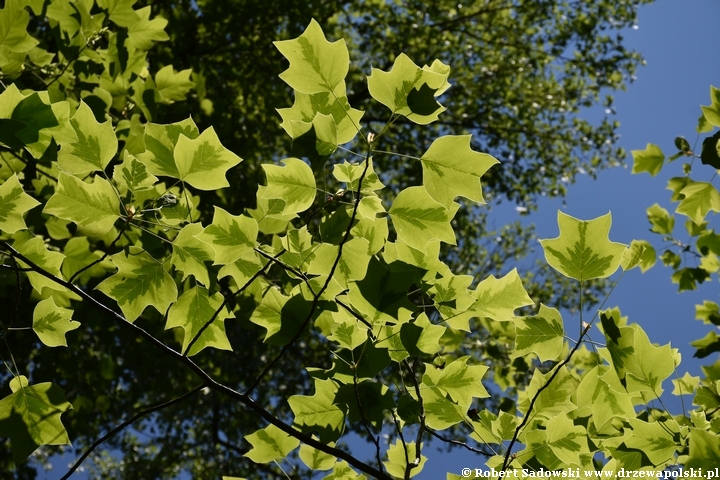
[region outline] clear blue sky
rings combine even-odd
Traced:
[[[637,72],[637,79],[626,91],[615,95],[617,116],[621,123],[621,145],[628,150],[643,149],[648,142],[658,144],[667,154],[674,152],[673,139],[678,135],[684,135],[692,145],[697,137],[694,129],[700,112],[699,105],[709,103],[709,88],[711,84],[720,86],[720,61],[714,51],[718,44],[720,13],[720,0],[659,0],[656,4],[640,7],[637,28],[625,31],[627,46],[642,52],[648,64]],[[628,243],[633,239],[648,239],[662,252],[659,236],[650,233],[645,210],[656,201],[672,212],[666,185],[668,178],[681,174],[677,162],[652,179],[648,174],[630,175],[632,160],[628,159],[628,167],[602,171],[596,181],[582,176],[569,189],[565,209],[561,200],[548,200],[541,202],[539,211],[524,220],[534,222],[542,239],[558,236],[556,217],[558,208],[577,218],[591,219],[611,211],[613,216],[611,240]],[[659,264],[644,275],[636,269],[626,274],[606,306],[618,306],[631,322],[639,323],[655,343],[664,344],[669,342],[683,353],[683,363],[678,373],[682,376],[686,370],[695,375],[700,374],[700,365],[711,363],[718,354],[701,361],[692,358],[694,350],[688,343],[705,335],[710,327],[694,319],[694,305],[706,299],[720,302],[720,291],[716,276],[695,292],[677,293],[677,286],[670,282],[671,271]],[[434,451],[428,452],[431,459],[417,479],[444,479],[448,468],[458,474],[463,467],[482,468],[485,460],[471,453],[458,451],[440,456]],[[497,224],[506,223],[512,209],[499,209],[494,212]],[[59,478],[64,472],[63,461],[55,462],[56,471],[47,475],[47,479]],[[360,445],[352,445],[358,455],[372,457],[372,450]],[[684,219],[680,218],[675,233],[681,233]],[[673,401],[668,407],[679,410],[679,402]],[[576,319],[565,319],[574,325]],[[667,381],[666,390],[672,390]]]

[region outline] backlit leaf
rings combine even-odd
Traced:
[[[185,225],[172,242],[173,246],[173,251],[171,259],[172,264],[180,271],[183,272],[183,281],[190,275],[194,276],[196,280],[206,286],[210,284],[208,270],[204,263],[206,261],[213,261],[215,253],[212,247],[208,244],[195,237],[203,232],[202,224],[197,223]]]
[[[325,443],[337,440],[344,432],[345,412],[335,403],[338,387],[332,380],[326,380],[314,379],[315,392],[312,396],[296,395],[291,396],[288,401],[295,417],[295,425],[306,433],[314,432],[318,435],[321,441]]]
[[[152,174],[170,176],[174,178],[180,178],[180,174],[175,162],[174,151],[180,137],[183,136],[193,140],[199,136],[199,132],[197,127],[191,118],[189,118],[180,122],[164,125],[149,123],[145,125],[144,141],[146,146],[146,151],[137,154],[137,158],[144,163]]]
[[[438,119],[438,115],[446,109],[434,99],[449,87],[447,80],[449,72],[449,68],[440,62],[430,67],[426,66],[421,69],[403,53],[397,56],[392,69],[388,73],[374,67],[368,79],[368,89],[373,98],[387,107],[395,114],[404,116],[416,123],[423,125],[430,123]]]
[[[336,86],[345,79],[349,68],[349,55],[344,39],[333,42],[328,42],[319,24],[313,19],[301,36],[295,39],[275,42],[273,43],[283,56],[289,60],[290,67],[279,75],[290,87],[299,92],[310,95],[325,92],[333,92]]]
[[[0,231],[9,234],[13,234],[19,230],[27,229],[27,227],[23,218],[23,214],[41,203],[36,200],[24,192],[17,176],[13,173],[0,187]]]
[[[634,162],[632,170],[633,174],[644,172],[648,172],[652,177],[659,173],[663,165],[665,158],[661,149],[656,145],[648,143],[645,150],[632,150],[632,154]]]
[[[156,17],[150,20],[151,11],[151,7],[148,6],[135,11],[139,18],[139,20],[129,26],[128,31],[128,38],[126,41],[126,46],[148,51],[153,45],[153,41],[166,41],[170,39],[164,29],[167,24],[167,20],[161,17]]]
[[[89,106],[81,101],[80,105],[70,121],[78,139],[76,143],[62,144],[58,156],[58,163],[62,171],[73,174],[82,175],[95,171],[104,170],[118,151],[118,142],[110,119],[103,123],[98,122]]]
[[[176,284],[163,265],[144,251],[138,247],[130,247],[128,252],[120,252],[109,257],[118,268],[118,272],[101,283],[96,288],[117,302],[127,320],[132,323],[140,316],[146,307],[152,305],[159,313],[164,314],[171,303],[177,300],[178,293]]]
[[[555,360],[562,353],[563,347],[564,332],[562,318],[558,310],[541,304],[537,315],[526,317],[516,317],[514,320],[516,328],[516,344],[514,356],[521,356],[530,353],[536,353],[541,361]]]
[[[558,222],[560,234],[557,238],[540,240],[547,263],[565,276],[581,281],[597,278],[605,278],[613,274],[619,267],[626,245],[620,243],[610,242],[608,236],[612,220],[609,213],[595,219],[587,221],[582,221],[558,211]]]
[[[694,182],[683,188],[680,193],[685,196],[678,206],[675,212],[688,216],[696,224],[701,224],[709,211],[720,212],[720,194],[715,186],[710,183],[702,182]]]
[[[481,382],[482,378],[487,371],[489,367],[481,365],[466,365],[471,358],[468,356],[464,356],[448,364],[442,369],[426,364],[425,373],[422,380],[423,385],[430,387],[436,387],[441,391],[447,394],[459,404],[468,407],[471,405],[473,398],[487,398],[489,394]]]
[[[63,279],[60,270],[61,265],[64,259],[64,255],[59,252],[49,250],[45,244],[43,238],[39,236],[35,236],[27,241],[14,245],[19,252],[35,264],[57,278]],[[29,271],[26,274],[33,288],[40,294],[45,287],[53,290],[66,291],[64,287],[37,272]],[[30,267],[19,259],[18,264],[22,267]]]
[[[283,459],[300,445],[300,441],[284,432],[274,425],[269,426],[244,437],[246,441],[250,443],[253,447],[243,455],[256,463],[269,463],[273,461]]]
[[[459,204],[453,203],[449,209],[434,200],[423,187],[408,187],[398,194],[389,211],[392,220],[400,240],[412,247],[426,253],[428,242],[433,239],[438,239],[446,243],[456,245],[455,233],[449,223],[459,208]]]
[[[254,219],[243,215],[234,216],[215,205],[212,223],[204,228],[204,232],[194,235],[200,240],[208,244],[214,251],[215,264],[229,264],[238,260],[250,249],[254,248],[258,232],[258,226]]]
[[[240,163],[243,160],[222,145],[212,126],[203,132],[199,137],[192,139],[180,134],[174,150],[174,156],[179,178],[194,187],[201,190],[214,190],[230,186],[225,177],[227,170]]]
[[[285,203],[282,214],[297,213],[307,210],[312,204],[316,195],[316,183],[311,168],[301,160],[296,158],[283,159],[284,167],[266,164],[262,165],[267,177],[267,186],[262,194],[264,199],[282,199]]]
[[[195,83],[189,79],[193,70],[189,69],[175,72],[172,65],[167,65],[159,70],[155,76],[155,85],[160,97],[168,103],[185,100],[188,92],[194,88]]]
[[[11,442],[13,458],[16,464],[20,464],[41,445],[70,445],[70,441],[66,430],[61,421],[61,414],[67,410],[72,409],[72,405],[66,401],[63,390],[59,387],[51,383],[42,383],[34,385],[29,385],[26,376],[13,377],[9,384],[13,393],[0,401],[0,437],[9,437]]]
[[[77,224],[79,230],[89,236],[101,237],[111,230],[115,222],[120,216],[120,203],[115,191],[109,182],[97,175],[92,184],[84,182],[78,178],[61,172],[59,176],[57,189],[45,206],[43,212],[54,215],[62,219],[71,221]]]
[[[52,297],[48,297],[38,303],[35,307],[33,314],[33,323],[32,328],[44,344],[51,347],[63,346],[67,346],[66,333],[80,327],[80,323],[71,319],[73,311],[56,305]]]
[[[19,8],[12,8],[10,4],[4,4],[5,8],[0,9],[0,47],[16,53],[23,53],[27,52],[37,45],[39,42],[28,34],[27,29],[30,18],[29,14],[26,10]]]
[[[146,165],[138,160],[135,156],[131,155],[126,149],[123,154],[123,162],[114,167],[113,178],[117,183],[123,185],[132,192],[143,190],[152,189],[158,180],[153,174],[148,172]]]
[[[423,167],[423,183],[430,196],[445,207],[450,208],[455,197],[462,196],[476,202],[484,203],[480,178],[490,167],[499,162],[490,155],[473,151],[470,146],[471,135],[455,136],[448,135],[436,139],[420,159]]]
[[[422,472],[427,457],[423,455],[416,459],[416,453],[415,442],[404,442],[399,439],[393,444],[389,446],[387,450],[387,454],[388,460],[383,462],[388,474],[398,478],[411,478]],[[412,465],[409,476],[405,476],[408,464]]]
[[[171,307],[168,313],[165,329],[182,328],[184,332],[182,350],[184,354],[189,344],[200,331],[213,317],[223,302],[220,292],[210,296],[207,289],[201,286],[196,286],[183,293]],[[223,307],[193,345],[189,351],[187,356],[193,356],[208,347],[224,350],[233,350],[225,333],[224,320],[233,316]]]

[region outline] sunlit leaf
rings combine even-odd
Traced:
[[[116,300],[127,320],[132,323],[137,319],[146,307],[152,305],[159,313],[164,314],[171,303],[177,300],[178,293],[176,283],[168,273],[163,264],[138,247],[130,247],[128,252],[121,252],[110,256],[112,261],[118,268],[118,272],[98,285],[96,289],[104,293],[111,298]]]
[[[182,348],[182,352],[185,352],[189,344],[203,328],[202,332],[188,352],[188,356],[194,355],[208,347],[224,350],[233,350],[225,333],[224,320],[233,316],[225,307],[219,308],[223,302],[220,292],[210,296],[206,288],[199,286],[195,286],[182,294],[170,308],[167,316],[166,329],[177,328],[182,328],[184,332]]]
[[[605,278],[613,274],[619,267],[626,245],[609,241],[608,236],[612,220],[609,213],[595,219],[587,221],[582,221],[558,211],[558,222],[560,234],[557,238],[540,240],[547,263],[565,276],[581,281],[597,278]]]
[[[40,302],[36,305],[33,314],[33,321],[32,328],[44,344],[51,347],[63,346],[67,346],[66,333],[80,327],[80,323],[71,319],[73,311],[56,305],[52,297],[48,297]]]
[[[61,422],[61,414],[67,410],[72,409],[72,405],[66,401],[63,390],[59,387],[51,383],[42,383],[34,385],[29,385],[26,376],[13,377],[10,383],[10,388],[13,393],[0,401],[0,437],[9,437],[11,442],[13,458],[16,464],[20,464],[41,445],[71,445],[66,429]]]
[[[13,234],[19,230],[27,229],[27,227],[23,218],[23,214],[41,203],[36,200],[24,192],[17,176],[13,173],[0,187],[0,231],[9,234]]]
[[[283,459],[300,445],[300,441],[284,432],[274,425],[269,426],[244,437],[246,441],[250,443],[253,447],[243,455],[256,463],[269,463],[273,461]]]

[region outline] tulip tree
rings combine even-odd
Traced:
[[[295,105],[280,110],[284,129],[295,142],[295,156],[263,167],[266,183],[257,187],[255,206],[228,210],[214,204],[211,216],[201,213],[199,192],[232,189],[227,171],[243,171],[242,159],[223,145],[212,127],[200,130],[191,117],[171,123],[153,123],[153,111],[184,98],[193,86],[189,72],[167,67],[152,73],[144,57],[154,42],[165,40],[164,21],[129,1],[12,0],[0,12],[0,65],[4,89],[0,95],[0,248],[2,284],[15,293],[2,318],[2,358],[9,380],[0,400],[0,437],[8,439],[15,469],[51,445],[70,445],[75,412],[92,408],[105,423],[64,476],[69,477],[95,449],[149,416],[212,396],[235,405],[255,418],[239,427],[243,442],[235,446],[218,436],[217,444],[257,464],[254,476],[272,477],[291,469],[321,478],[410,478],[432,465],[456,479],[460,471],[433,455],[429,443],[443,442],[478,453],[478,463],[495,469],[595,471],[660,470],[678,465],[708,468],[718,463],[715,383],[675,378],[673,395],[694,394],[695,411],[674,416],[649,404],[661,397],[681,359],[675,348],[653,345],[643,330],[623,317],[617,307],[566,318],[553,305],[537,305],[536,315],[521,315],[522,308],[535,305],[516,270],[477,279],[451,270],[439,252],[458,243],[452,222],[462,202],[483,202],[482,177],[499,163],[493,156],[473,150],[468,135],[442,135],[420,157],[393,151],[397,162],[417,162],[424,174],[388,201],[378,194],[385,187],[374,158],[389,154],[376,145],[401,117],[421,129],[440,118],[452,68],[438,60],[421,66],[403,54],[388,68],[368,71],[367,87],[372,97],[387,110],[385,127],[370,133],[363,122],[363,111],[352,107],[344,85],[351,63],[344,39],[329,41],[315,20],[300,37],[275,43],[290,65],[280,76],[295,94]],[[134,380],[129,356],[121,363],[76,340],[76,335],[111,323],[118,332],[108,344],[123,342],[126,350],[152,350],[157,382],[169,381],[169,393],[108,419],[113,397],[89,398],[75,393],[85,381],[80,370],[74,378],[50,378],[28,355],[28,332],[49,349],[67,349],[101,362],[105,379],[130,369],[130,382],[118,387],[113,395],[132,395],[144,386]],[[611,241],[611,215],[585,221],[559,213],[557,238],[541,241],[547,264],[582,288],[586,282],[653,263],[642,241],[626,245]],[[682,213],[697,221],[715,207],[711,183],[689,183],[680,189]],[[480,363],[462,341],[479,327],[489,329],[506,362],[500,365]],[[264,353],[252,364],[232,362],[240,345],[231,330],[259,331]],[[54,52],[27,33],[28,23],[43,16],[63,47]],[[368,459],[342,447],[351,432],[362,432],[374,448]],[[12,81],[28,69],[37,73],[45,89],[20,88]],[[305,378],[310,388],[284,383],[285,391],[266,391],[275,378]],[[485,399],[514,386],[501,409]],[[227,370],[246,370],[243,383],[222,381]],[[509,363],[526,365],[527,381],[517,383]],[[316,358],[302,354],[309,344],[326,355]],[[193,439],[177,434],[190,451]],[[228,479],[242,469],[228,466]]]

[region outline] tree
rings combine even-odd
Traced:
[[[103,417],[124,418],[152,413],[195,420],[202,411],[210,430],[188,429],[159,417],[141,429],[167,428],[154,443],[127,453],[123,474],[132,477],[169,476],[180,466],[202,472],[243,472],[236,451],[261,464],[292,454],[302,440],[301,460],[309,467],[349,468],[335,457],[370,475],[406,476],[421,471],[423,443],[432,435],[445,442],[461,428],[497,452],[488,465],[555,468],[564,464],[590,468],[595,450],[623,466],[651,438],[669,441],[657,428],[674,430],[677,424],[655,415],[635,417],[632,404],[656,395],[675,364],[670,347],[653,347],[637,326],[627,326],[616,309],[600,313],[610,357],[579,348],[590,329],[583,324],[574,348],[564,351],[562,320],[556,310],[542,305],[537,315],[515,317],[514,310],[532,303],[516,271],[471,286],[471,277],[453,274],[439,256],[440,242],[453,243],[451,220],[457,213],[456,196],[481,201],[480,179],[497,161],[472,149],[468,135],[438,137],[415,160],[422,172],[422,185],[399,187],[391,206],[376,195],[387,175],[374,162],[385,133],[357,136],[361,113],[351,108],[343,89],[347,52],[341,43],[329,44],[316,22],[301,37],[278,45],[291,64],[282,77],[312,109],[311,122],[289,123],[290,134],[310,162],[292,158],[263,167],[268,183],[259,189],[253,207],[230,211],[217,204],[208,218],[198,193],[226,187],[225,172],[241,159],[221,145],[213,128],[199,129],[190,119],[169,123],[143,123],[142,118],[153,118],[153,104],[177,102],[190,92],[189,72],[166,66],[151,76],[142,66],[152,40],[163,40],[162,22],[121,3],[29,5],[35,14],[45,13],[61,55],[54,65],[25,32],[31,16],[18,1],[3,8],[3,72],[18,73],[26,62],[48,77],[47,90],[20,90],[16,81],[3,91],[3,256],[14,307],[3,332],[9,352],[29,351],[36,335],[46,346],[62,344],[78,318],[95,328],[79,330],[81,348],[62,349],[56,364],[43,357],[13,354],[8,362],[12,378],[1,408],[0,431],[11,438],[14,459],[19,462],[40,444],[65,443],[67,436],[57,417],[70,408],[59,387],[37,382],[52,377],[73,397],[69,431],[97,439]],[[543,244],[549,265],[582,284],[642,261],[642,246],[608,242],[609,216],[585,222],[560,216],[560,236]],[[444,109],[434,98],[447,88],[448,66],[438,61],[422,69],[400,54],[389,71],[374,70],[367,91],[396,119],[426,124]],[[464,331],[471,327],[491,330],[498,349],[494,377],[468,355]],[[358,459],[332,445],[347,427],[365,430],[379,450],[375,460]],[[499,410],[486,409],[481,400],[491,394],[479,382],[484,375],[503,388],[531,376],[529,385],[519,382],[520,396]],[[257,349],[255,331],[265,339],[266,356],[241,363],[221,349]],[[328,175],[315,159],[335,152],[345,143],[359,155],[355,164],[333,157]],[[687,448],[689,438],[683,437],[642,463],[656,467],[667,464],[675,451]],[[100,359],[100,376],[58,378],[57,371],[85,372]],[[105,394],[113,389],[132,399],[134,415]],[[706,453],[692,450],[705,433],[690,434],[690,460],[702,462]],[[624,446],[597,440],[610,432],[629,437]],[[388,448],[378,441],[384,424],[396,440]],[[158,350],[149,356],[129,346],[141,341]],[[640,360],[620,362],[630,348],[643,353]],[[53,415],[41,415],[28,405],[44,405]],[[108,329],[97,320],[98,312],[114,321]],[[570,395],[579,385],[594,398]],[[394,242],[387,239],[388,217],[394,228]],[[218,411],[239,412],[230,423]],[[124,118],[115,125],[106,118],[119,112]],[[271,424],[254,432],[259,420]],[[386,378],[402,379],[388,388]],[[315,111],[329,102],[330,112]],[[125,445],[140,441],[129,434]],[[577,407],[592,403],[591,413]],[[101,36],[107,43],[91,48]]]

